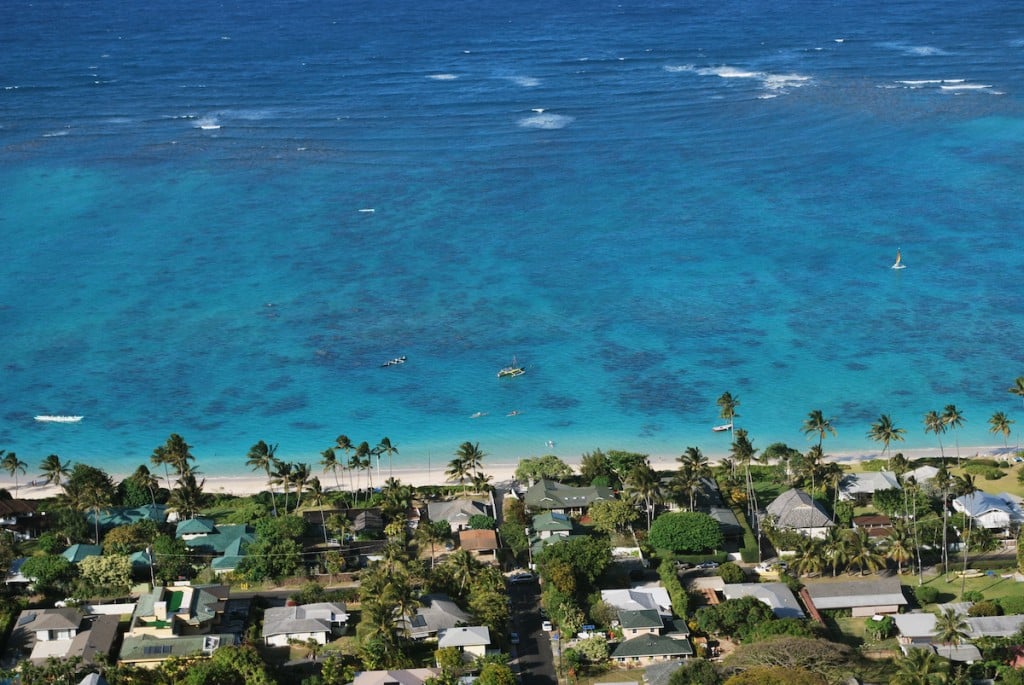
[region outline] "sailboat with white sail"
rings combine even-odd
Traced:
[[[902,257],[901,250],[898,247],[895,261],[891,268],[897,270],[905,269],[906,267],[902,262]]]

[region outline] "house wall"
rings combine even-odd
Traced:
[[[660,633],[657,628],[630,628],[628,629],[621,629],[626,639],[642,635],[656,635]]]
[[[853,607],[851,611],[852,617],[869,617],[878,614],[882,615],[899,613],[900,606],[896,605],[878,605],[880,606]]]
[[[644,666],[655,663],[674,659],[685,658],[681,656],[665,656],[637,657],[621,657],[612,659],[617,663],[632,667],[639,666]]]
[[[975,518],[976,524],[987,529],[1005,528],[1010,526],[1010,515],[1004,512],[992,511]]]
[[[319,632],[313,632],[297,633],[269,636],[265,640],[267,645],[271,646],[282,647],[289,646],[289,640],[298,640],[304,642],[310,638],[315,639],[318,644],[326,644],[328,641],[327,634],[324,630]]]

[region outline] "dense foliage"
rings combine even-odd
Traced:
[[[652,524],[648,539],[653,547],[674,552],[700,552],[716,550],[722,547],[724,538],[717,521],[708,515],[700,512],[679,512],[662,514]]]

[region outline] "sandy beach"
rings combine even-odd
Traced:
[[[251,495],[267,489],[267,482],[264,475],[254,473],[247,475],[205,475],[205,491],[211,494]],[[373,475],[375,488],[392,475],[403,483],[419,486],[451,484],[445,479],[445,464],[440,464],[435,468],[388,468],[382,465],[380,473],[375,469]],[[33,485],[33,477],[23,477],[18,480],[17,496],[26,499],[43,499],[61,494],[60,487]],[[1013,457],[1017,447],[989,446],[961,446],[959,452],[962,459],[981,457]],[[858,451],[827,454],[826,461],[850,466],[862,462],[883,457],[879,450]],[[518,462],[490,462],[483,465],[493,484],[509,481],[513,478]],[[650,462],[653,468],[660,471],[674,470],[678,466],[677,455],[650,455]],[[938,449],[920,448],[899,450],[897,446],[892,450],[892,454],[901,453],[910,461],[922,458],[940,456]],[[333,473],[314,471],[313,475],[319,478],[324,490],[331,491],[338,489]],[[5,474],[0,480],[0,486],[15,494],[15,480]],[[728,456],[726,452],[705,454],[713,464]],[[581,457],[560,457],[575,469],[579,467]],[[348,474],[338,476],[342,491],[348,489]],[[130,474],[113,473],[113,477],[116,483]],[[956,457],[956,448],[944,450],[947,457]],[[360,475],[360,484],[365,487],[365,474]]]

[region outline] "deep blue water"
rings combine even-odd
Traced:
[[[341,433],[373,443],[386,434],[401,450],[396,465],[444,461],[466,439],[500,460],[552,452],[568,458],[600,446],[675,455],[691,444],[713,454],[726,450],[727,438],[710,434],[723,390],[739,396],[742,423],[760,448],[779,439],[804,448],[801,422],[812,408],[834,417],[839,434],[826,449],[868,449],[867,426],[883,411],[908,431],[905,447],[936,445],[923,430],[923,413],[955,402],[967,417],[960,444],[1000,444],[985,422],[998,409],[1024,421],[1024,409],[1005,389],[1024,372],[1020,229],[1024,206],[1024,3],[730,2],[439,2],[12,2],[0,24],[0,244],[6,269],[0,283],[0,334],[3,375],[0,445],[34,465],[50,452],[128,472],[174,431],[186,436],[205,473],[241,472],[245,451],[259,439],[280,444],[279,455],[312,460]],[[38,413],[84,414],[78,426],[36,424]],[[521,378],[499,381],[494,374],[514,357],[529,370]],[[908,269],[888,269],[900,246]],[[400,354],[409,363],[382,369],[379,364]]]

